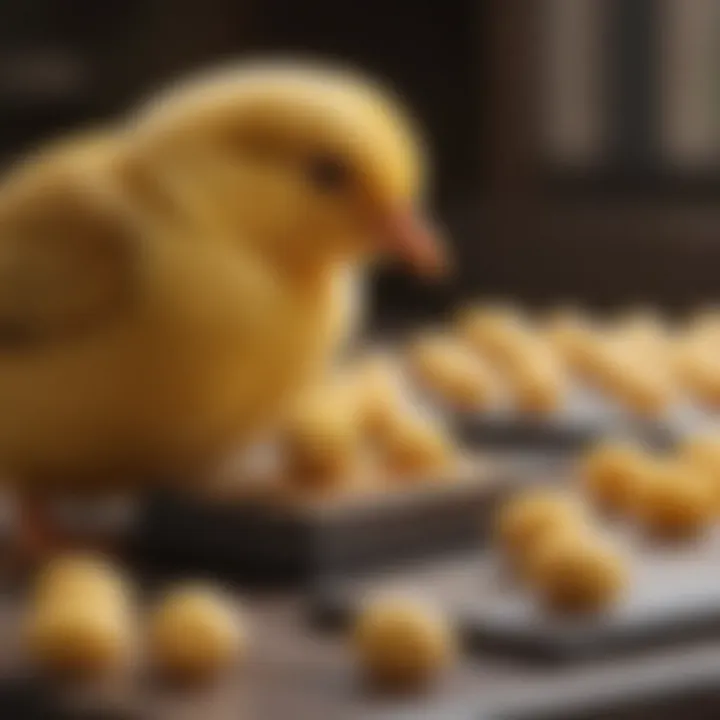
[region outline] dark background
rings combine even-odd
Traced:
[[[716,297],[718,257],[717,183],[713,177],[669,178],[660,173],[638,172],[628,163],[586,176],[558,173],[541,161],[537,137],[539,3],[516,0],[379,1],[293,0],[4,0],[0,5],[0,151],[6,160],[42,139],[71,126],[111,116],[174,75],[219,60],[267,51],[299,51],[350,60],[395,83],[423,120],[434,148],[437,171],[435,205],[452,236],[460,270],[454,282],[428,288],[392,272],[378,280],[377,316],[388,323],[442,311],[460,298],[475,295],[512,296],[534,304],[576,300],[600,306],[651,301],[679,309]],[[629,47],[641,44],[633,35],[655,0],[610,0],[623,15],[619,27],[629,38]],[[640,73],[640,61],[619,54],[619,74]],[[625,93],[614,100],[620,108],[637,94]]]

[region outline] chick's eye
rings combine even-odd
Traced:
[[[350,174],[349,169],[345,163],[339,158],[329,155],[323,155],[311,158],[308,162],[306,170],[309,181],[315,187],[321,190],[329,192],[335,192],[344,189],[350,183]]]

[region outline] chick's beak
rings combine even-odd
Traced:
[[[449,268],[449,260],[445,244],[441,239],[437,231],[426,218],[412,208],[401,207],[394,209],[386,215],[381,232],[382,251],[406,263],[419,274],[434,277],[445,275]]]

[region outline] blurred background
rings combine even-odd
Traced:
[[[387,324],[441,311],[457,298],[480,293],[515,297],[533,304],[578,300],[595,307],[654,301],[671,311],[715,299],[720,255],[719,169],[720,149],[720,3],[715,0],[438,0],[411,3],[389,0],[342,3],[332,0],[62,0],[3,0],[0,6],[0,150],[5,161],[37,141],[74,125],[110,118],[169,78],[226,58],[267,51],[300,51],[352,61],[393,82],[423,120],[434,149],[437,171],[436,206],[454,239],[460,271],[454,283],[428,289],[393,273],[378,279],[376,317]]]

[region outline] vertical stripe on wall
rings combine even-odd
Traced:
[[[720,57],[718,53],[720,26],[720,3],[716,0],[657,0],[660,4],[660,40],[659,55],[661,67],[660,106],[660,123],[663,159],[674,167],[687,170],[717,163],[720,116],[718,110],[718,87],[720,72]]]
[[[605,114],[603,110],[605,90],[603,53],[606,0],[544,0],[543,5],[541,36],[542,73],[540,98],[542,143],[547,157],[553,164],[580,167],[592,166],[601,159],[606,138]]]
[[[611,159],[614,167],[632,173],[642,173],[656,168],[659,142],[656,64],[658,40],[658,0],[605,0],[610,13],[606,60],[608,64],[608,106],[611,143]]]

